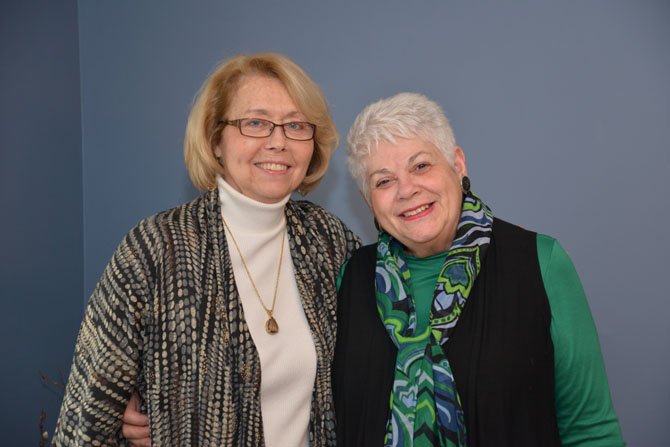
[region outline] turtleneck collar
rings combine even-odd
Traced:
[[[236,190],[225,181],[222,177],[218,176],[217,180],[221,209],[222,213],[229,225],[240,229],[246,232],[267,232],[283,225],[284,213],[284,208],[290,197],[290,194],[280,201],[276,203],[270,204],[259,202],[248,197]]]

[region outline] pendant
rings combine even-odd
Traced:
[[[266,322],[265,329],[266,327],[266,332],[269,334],[274,334],[278,332],[279,328],[277,323],[274,317],[270,316]]]

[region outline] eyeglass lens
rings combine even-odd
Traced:
[[[286,138],[297,140],[308,140],[314,137],[314,126],[306,122],[290,122],[281,124],[277,124],[267,120],[254,118],[239,119],[238,127],[243,135],[253,137],[268,137],[273,131],[275,126],[282,127]]]

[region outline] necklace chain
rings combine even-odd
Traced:
[[[281,234],[281,240],[280,253],[274,291],[272,302],[272,305],[269,309],[262,300],[260,293],[252,276],[238,244],[228,224],[222,214],[222,219],[225,227],[231,237],[231,239],[238,253],[244,269],[254,290],[259,302],[265,311],[268,317],[265,327],[267,333],[272,334],[277,333],[279,329],[276,321],[273,315],[275,307],[282,264],[286,226],[286,219],[284,219],[284,223],[283,230]]]

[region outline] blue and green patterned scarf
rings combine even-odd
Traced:
[[[467,446],[464,416],[449,362],[444,352],[444,347],[458,321],[481,267],[490,239],[493,217],[491,211],[476,195],[469,193],[463,200],[461,215],[454,240],[439,274],[431,307],[430,324],[421,334],[415,333],[417,325],[414,299],[410,292],[410,272],[404,259],[402,245],[385,232],[380,230],[378,241],[375,290],[378,310],[389,335],[398,349],[393,388],[390,401],[391,415],[387,424],[385,446],[459,446]]]

